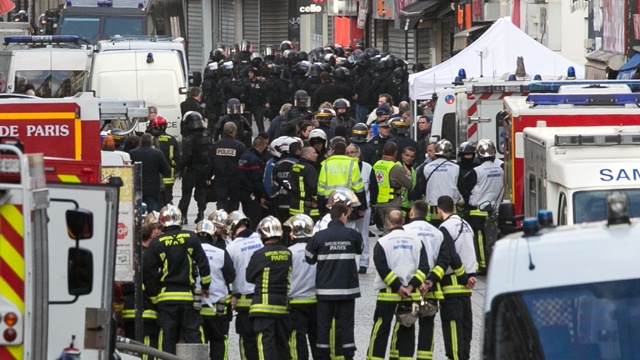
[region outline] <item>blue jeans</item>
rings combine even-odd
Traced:
[[[371,112],[368,106],[359,104],[356,104],[356,120],[358,123],[362,123],[361,122],[366,124],[368,115]]]

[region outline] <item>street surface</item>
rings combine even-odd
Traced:
[[[372,289],[375,276],[375,268],[371,262],[367,274],[360,274],[360,286],[362,297],[356,300],[355,329],[355,337],[357,348],[355,360],[365,360],[371,329],[373,325],[373,315],[375,308],[376,292]],[[481,359],[481,353],[480,342],[486,284],[486,277],[482,276],[478,280],[472,297],[473,311],[473,339],[471,345],[471,359]],[[442,337],[442,331],[439,316],[436,316],[436,340],[434,350],[434,360],[446,359]],[[237,334],[235,332],[235,325],[232,321],[229,334],[230,341],[229,350],[229,360],[240,360]],[[189,230],[195,230],[194,221],[197,215],[197,206],[192,198],[187,216],[189,223],[183,227]],[[176,180],[173,203],[177,205],[181,196],[181,180]],[[206,218],[211,213],[216,210],[215,203],[210,203],[205,213]],[[378,237],[370,237],[369,244],[372,251]],[[371,229],[375,234],[379,233],[373,225]]]

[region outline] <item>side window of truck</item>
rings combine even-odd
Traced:
[[[566,197],[564,193],[561,193],[560,196],[558,204],[558,226],[565,225],[567,224],[567,202]]]
[[[457,143],[456,132],[456,117],[455,113],[448,113],[443,116],[443,121],[441,133],[442,139],[447,139],[453,144]]]
[[[535,174],[529,174],[528,181],[528,187],[529,207],[528,212],[530,216],[536,216],[538,208],[537,207],[537,195],[536,178]]]

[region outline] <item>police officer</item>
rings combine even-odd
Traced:
[[[443,295],[439,282],[444,276],[445,271],[449,266],[450,258],[448,247],[443,245],[443,236],[441,231],[426,221],[426,217],[428,213],[428,206],[426,202],[422,200],[417,200],[412,206],[409,214],[411,221],[403,226],[404,229],[412,238],[421,240],[426,251],[430,271],[426,277],[431,281],[432,286],[427,293],[422,294],[425,300],[435,306],[443,299]],[[418,319],[419,325],[418,342],[416,358],[419,360],[431,360],[433,356],[434,326],[435,312],[427,316],[423,316]]]
[[[291,351],[295,358],[302,360],[309,360],[309,355],[308,343],[310,345],[313,359],[318,359],[316,347],[317,339],[317,306],[315,280],[316,274],[316,266],[307,263],[305,256],[305,249],[313,234],[313,220],[305,214],[298,214],[288,219],[283,225],[289,229],[289,236],[292,244],[289,248],[292,254],[292,267],[289,293],[290,315],[292,328],[290,344],[297,344]]]
[[[438,213],[443,221],[439,228],[449,249],[452,258],[449,266],[441,283],[444,299],[441,303],[441,320],[447,358],[466,360],[470,359],[470,345],[472,337],[473,322],[471,302],[471,294],[476,282],[476,268],[477,264],[474,246],[474,236],[471,226],[458,215],[453,214],[454,203],[452,198],[446,195],[438,198],[437,205]]]
[[[242,89],[240,85],[235,81],[233,72],[234,70],[234,66],[232,61],[227,61],[222,64],[218,69],[218,73],[219,79],[218,84],[220,100],[222,104],[227,104],[229,100],[233,98],[237,99],[241,97],[242,93]]]
[[[435,146],[435,160],[424,166],[423,173],[426,180],[426,189],[425,187],[426,201],[430,207],[428,219],[434,226],[438,226],[441,222],[436,211],[437,203],[439,197],[445,195],[451,197],[454,201],[458,201],[461,197],[457,187],[459,172],[459,166],[448,159],[452,152],[452,145],[448,140],[444,139],[437,142]]]
[[[316,281],[318,324],[318,338],[316,347],[319,360],[329,360],[331,355],[330,336],[333,321],[335,323],[334,340],[334,352],[336,356],[342,356],[346,360],[352,360],[355,354],[354,327],[355,299],[360,297],[359,281],[354,256],[362,253],[362,238],[356,230],[345,227],[349,212],[348,206],[338,203],[332,206],[330,211],[331,221],[326,229],[316,233],[306,247],[306,259],[309,264],[317,264]]]
[[[223,131],[224,125],[230,122],[235,124],[237,129],[235,137],[237,140],[244,144],[246,148],[251,146],[252,129],[249,121],[242,115],[244,111],[244,105],[236,98],[230,98],[227,103],[227,114],[218,121],[214,134],[214,140],[217,142],[221,135],[224,136]]]
[[[195,284],[194,277],[191,271],[195,264],[198,270],[203,296],[209,296],[209,288],[211,280],[208,262],[197,235],[190,231],[182,230],[182,215],[179,209],[172,205],[168,205],[160,211],[159,221],[164,228],[164,233],[153,239],[150,244],[143,260],[143,273],[145,289],[153,289],[157,303],[158,315],[158,323],[160,327],[161,350],[173,354],[176,350],[176,341],[181,333],[186,343],[202,343],[203,335],[200,316],[194,307],[194,298],[192,292]],[[157,269],[163,269],[162,274]]]
[[[209,184],[211,172],[211,165],[209,153],[212,143],[211,137],[205,127],[204,121],[200,113],[192,111],[187,113],[183,122],[188,122],[190,131],[189,135],[185,136],[182,143],[183,151],[180,164],[178,166],[177,171],[183,174],[182,197],[178,206],[182,214],[185,214],[183,221],[187,224],[187,218],[186,216],[191,198],[191,193],[194,186],[195,188],[194,197],[198,206],[198,214],[196,223],[204,218],[204,214],[207,204],[207,188]]]
[[[291,321],[289,317],[288,302],[288,294],[290,274],[292,269],[292,255],[289,249],[279,243],[283,233],[281,223],[274,216],[267,216],[258,224],[257,229],[264,246],[253,253],[248,264],[246,272],[246,282],[258,285],[253,296],[249,313],[253,323],[253,329],[256,334],[259,359],[278,359],[291,360],[291,355],[289,349],[289,339],[291,332]]]
[[[295,91],[293,107],[290,108],[282,122],[282,133],[288,136],[295,136],[299,124],[304,121],[311,120],[312,114],[308,107],[311,105],[311,100],[307,92],[303,90]]]
[[[298,163],[302,146],[301,141],[299,141],[295,138],[289,137],[284,140],[280,147],[280,149],[283,155],[281,160],[276,163],[273,170],[273,183],[276,184],[277,189],[277,194],[275,197],[275,202],[277,207],[276,214],[277,217],[286,220],[289,216],[289,210],[291,202],[291,193],[292,187],[290,181],[290,174],[294,164]]]
[[[368,158],[365,158],[365,161],[374,164],[382,158],[384,145],[390,138],[390,124],[385,120],[383,115],[382,120],[376,124],[378,130],[378,134],[369,140],[369,145],[370,143],[374,151],[370,154],[368,154]]]
[[[269,108],[269,103],[266,101],[265,86],[266,77],[260,76],[259,72],[256,68],[250,67],[247,73],[247,78],[244,84],[244,97],[247,109],[253,116],[253,119],[257,125],[258,131],[262,132],[265,130],[264,123],[264,112],[265,108]]]
[[[390,141],[385,144],[384,149],[383,158],[373,165],[373,170],[378,186],[378,195],[376,199],[371,202],[375,202],[379,215],[385,223],[385,232],[389,230],[386,226],[388,223],[385,219],[392,210],[401,210],[402,204],[402,195],[403,189],[411,189],[413,184],[410,168],[405,164],[399,164],[396,160],[396,144]]]
[[[235,139],[237,132],[237,126],[232,122],[227,122],[224,126],[222,139],[214,143],[210,153],[214,179],[214,188],[216,192],[217,204],[217,208],[223,209],[229,213],[238,209],[239,200],[238,197],[238,164],[240,159],[246,148],[242,143]]]
[[[253,141],[253,146],[242,154],[237,166],[238,171],[239,199],[242,204],[242,209],[252,222],[256,224],[260,221],[262,212],[261,206],[265,203],[267,196],[262,182],[264,171],[261,155],[267,149],[267,141],[261,137],[256,137]]]
[[[247,282],[246,275],[246,270],[252,255],[257,250],[264,246],[258,234],[250,230],[251,226],[250,220],[240,211],[233,211],[227,218],[226,224],[229,231],[230,236],[233,240],[227,247],[227,251],[234,265],[236,272],[236,278],[233,284],[233,295],[231,301],[232,308],[236,310],[237,314],[236,319],[236,331],[240,338],[240,353],[244,355],[248,360],[258,360],[258,351],[256,341],[256,335],[253,327],[253,323],[249,316],[249,311],[255,288],[254,284]]]
[[[315,166],[318,157],[316,151],[313,147],[303,147],[300,152],[300,158],[298,162],[292,166],[289,176],[289,183],[291,187],[291,199],[289,211],[290,215],[305,214],[316,220],[321,216],[318,208],[317,197],[318,172]]]
[[[364,211],[368,208],[364,188],[364,184],[362,180],[359,167],[356,159],[346,156],[346,142],[336,141],[331,150],[333,154],[323,162],[319,173],[318,190],[319,207],[323,209],[326,203],[326,197],[330,194],[332,190],[340,187],[344,187],[353,191],[358,198],[361,204],[358,210],[364,217]]]
[[[356,124],[355,119],[350,116],[348,112],[350,107],[350,103],[347,99],[341,98],[333,101],[333,107],[336,113],[336,115],[331,122],[331,129],[335,132],[336,128],[340,126],[345,128],[345,132],[348,134],[352,134],[352,127]]]
[[[199,113],[204,117],[204,112],[200,102],[202,95],[201,89],[198,87],[192,87],[189,91],[189,97],[184,101],[180,104],[181,114],[183,118],[181,125],[181,135],[185,137],[188,133],[188,129],[189,123],[184,121],[184,117],[186,113],[191,111],[195,111]]]
[[[406,121],[401,117],[394,117],[389,120],[391,132],[390,142],[391,141],[395,142],[397,147],[397,160],[402,162],[402,157],[405,148],[410,147],[414,149],[414,154],[417,147],[418,149],[418,144],[414,140],[407,136],[408,131],[409,127]]]
[[[314,115],[315,119],[318,123],[317,129],[324,131],[327,139],[332,139],[335,135],[331,125],[335,117],[335,112],[331,109],[321,109]]]
[[[229,254],[225,251],[215,246],[217,228],[212,221],[207,220],[203,220],[196,225],[196,232],[200,238],[204,252],[208,260],[211,276],[211,283],[209,289],[209,297],[202,297],[202,307],[200,311],[203,321],[203,327],[205,339],[210,345],[209,352],[211,360],[226,360],[228,352],[228,335],[230,322],[230,318],[227,312],[230,307],[230,302],[231,296],[228,285],[234,281],[236,275],[234,267]]]
[[[228,216],[227,212],[221,209],[218,209],[209,215],[208,220],[212,222],[215,228],[215,233],[211,236],[213,236],[213,246],[214,246],[220,249],[225,250],[228,242],[230,241],[229,236],[228,230],[226,226],[226,220]]]
[[[465,215],[469,214],[466,219],[474,230],[475,238],[476,253],[478,257],[479,270],[485,272],[488,264],[486,259],[484,237],[485,239],[484,226],[488,213],[479,209],[479,205],[486,204],[491,208],[496,208],[501,201],[504,194],[503,181],[504,173],[499,163],[495,163],[496,149],[492,141],[488,139],[481,139],[478,143],[476,151],[480,164],[472,169],[464,179],[462,188],[460,190],[463,197],[468,196],[468,203],[465,204]]]
[[[377,272],[374,282],[374,289],[378,291],[373,326],[368,353],[368,357],[383,359],[385,355],[392,322],[396,309],[405,308],[411,309],[413,302],[420,301],[421,289],[427,288],[423,284],[429,269],[426,252],[423,243],[402,228],[404,218],[400,210],[392,210],[385,219],[390,232],[378,240],[373,251],[373,257]],[[393,337],[395,341],[391,343],[390,358],[412,359],[415,347],[415,324],[402,324],[394,326]]]
[[[202,92],[202,103],[205,104],[205,115],[208,120],[207,124],[209,132],[213,133],[216,124],[222,114],[222,100],[221,91],[218,86],[219,79],[218,74],[218,70],[224,56],[219,48],[211,51],[209,62],[206,66],[203,73]]]
[[[170,166],[170,175],[166,177],[163,177],[164,188],[161,192],[160,203],[160,208],[168,204],[172,204],[173,196],[173,188],[175,181],[175,169],[180,160],[180,148],[176,139],[176,138],[166,133],[167,125],[167,119],[159,115],[153,120],[152,124],[151,135],[155,137],[156,143],[156,147],[163,152],[165,158]]]
[[[321,163],[327,158],[327,147],[328,143],[327,139],[328,139],[326,134],[323,130],[319,129],[314,129],[309,133],[309,137],[308,139],[310,144],[316,151],[318,157],[314,165],[319,171]]]

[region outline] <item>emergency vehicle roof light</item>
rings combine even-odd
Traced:
[[[594,86],[599,85],[603,86],[626,85],[630,88],[631,92],[640,92],[640,81],[636,80],[601,80],[603,81],[594,80],[590,81],[586,80],[579,80],[577,81],[573,81],[569,83],[565,81],[552,82],[533,82],[529,83],[529,90],[533,93],[558,93],[560,86],[567,85],[577,85]]]
[[[461,77],[462,80],[465,80],[467,78],[465,69],[464,68],[460,68],[458,72],[458,76]]]
[[[550,227],[554,225],[552,212],[549,210],[544,209],[538,211],[538,221],[539,225],[541,228],[545,228]]]
[[[97,2],[98,7],[112,7],[113,5],[113,3],[111,1],[107,0],[101,0]]]
[[[524,218],[522,229],[525,235],[525,236],[536,235],[539,230],[539,226],[538,219],[536,218],[526,218],[525,220]]]
[[[542,79],[541,75],[539,74],[537,74],[535,75],[533,80],[536,81],[541,81]]]
[[[505,83],[504,85],[472,85],[472,93],[529,93],[529,88],[527,84],[509,84]]]
[[[605,146],[610,145],[636,145],[640,144],[640,133],[630,133],[626,134],[605,134],[583,135],[576,134],[566,135],[555,135],[555,146],[578,146],[583,145],[588,146],[601,145]]]
[[[456,76],[453,83],[451,84],[456,85],[464,85],[462,78],[460,76]]]
[[[515,75],[516,74],[510,74],[507,81],[516,81],[517,79]]]
[[[66,0],[65,5],[65,10],[66,8],[67,7],[73,6],[72,5],[72,1],[70,0]]]
[[[146,11],[145,6],[144,8],[144,4],[143,2],[139,2],[138,4],[138,8],[142,11],[144,11],[142,12]]]
[[[584,106],[587,105],[612,106],[616,105],[618,106],[630,104],[635,104],[640,106],[640,94],[530,94],[526,100],[534,106],[545,105],[552,105],[567,104]]]
[[[570,80],[575,80],[576,78],[575,68],[573,66],[569,66],[567,72],[567,79]]]
[[[607,216],[607,225],[629,224],[629,204],[627,194],[621,191],[615,191],[606,196]]]
[[[79,37],[71,35],[46,35],[42,36],[8,36],[4,38],[4,45],[13,44],[52,44],[69,43],[73,43],[77,44],[79,41]]]

